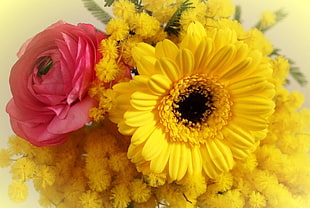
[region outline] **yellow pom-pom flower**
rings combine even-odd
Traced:
[[[1,149],[0,152],[0,167],[6,167],[10,165],[11,161],[11,157],[12,155],[9,150],[5,149]]]
[[[273,12],[269,10],[265,11],[264,11],[261,16],[260,21],[260,26],[259,24],[260,28],[258,28],[263,30],[274,25],[275,23],[276,25],[277,19],[277,15]]]
[[[179,47],[167,39],[159,43],[154,47],[145,43],[141,43],[132,51],[139,73],[129,82],[117,84],[113,88],[116,93],[116,99],[114,108],[110,113],[111,120],[117,123],[121,133],[132,136],[127,156],[137,165],[138,169],[144,173],[154,172],[159,173],[166,172],[171,180],[180,180],[187,174],[191,175],[204,173],[211,178],[215,178],[218,174],[229,171],[233,168],[236,159],[245,158],[254,149],[256,141],[264,137],[269,117],[273,113],[274,105],[272,98],[274,94],[274,86],[268,81],[273,74],[268,61],[257,50],[250,50],[246,44],[237,40],[236,34],[231,30],[218,30],[208,34],[200,22],[191,23]]]
[[[11,200],[15,202],[21,202],[25,201],[28,195],[28,188],[25,182],[15,181],[13,183],[9,185],[8,189],[8,193]]]
[[[101,199],[100,198],[99,194],[96,192],[88,191],[84,193],[83,193],[80,198],[80,202],[83,208],[101,208],[103,203]]]

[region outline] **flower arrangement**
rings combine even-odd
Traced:
[[[228,207],[235,208],[248,207],[252,208],[275,207],[308,207],[310,203],[310,128],[310,109],[300,109],[304,95],[284,89],[289,72],[301,85],[307,83],[292,61],[280,55],[279,50],[273,47],[263,32],[270,28],[285,16],[282,10],[275,12],[265,12],[255,27],[245,31],[240,22],[241,9],[234,6],[230,0],[155,0],[106,0],[105,6],[112,6],[113,18],[92,0],[83,0],[86,7],[100,20],[106,24],[105,33],[88,24],[80,24],[76,26],[62,22],[55,23],[26,42],[18,53],[19,58],[11,70],[10,84],[13,97],[7,106],[12,128],[16,134],[9,139],[9,148],[0,150],[0,167],[10,166],[13,181],[8,188],[9,197],[16,202],[24,201],[28,194],[27,182],[32,181],[40,196],[39,204],[43,207],[72,208],[133,207]]]

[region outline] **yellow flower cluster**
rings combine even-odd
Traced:
[[[33,182],[35,188],[40,194],[39,202],[42,207],[69,208],[100,208],[104,207],[123,208],[185,207],[232,208],[271,208],[278,207],[289,208],[310,207],[310,109],[300,109],[304,97],[297,92],[290,92],[283,87],[290,68],[288,60],[280,56],[275,57],[271,56],[274,47],[258,28],[246,31],[239,22],[229,17],[236,12],[231,0],[189,0],[190,6],[179,15],[179,37],[164,30],[170,19],[184,1],[178,0],[142,0],[138,6],[133,3],[141,1],[118,0],[114,2],[113,9],[115,17],[107,24],[106,31],[109,37],[101,42],[100,52],[104,55],[95,68],[97,79],[90,87],[89,95],[98,101],[98,107],[89,110],[94,122],[75,132],[71,133],[66,143],[59,146],[36,147],[13,135],[9,140],[9,148],[0,150],[0,167],[11,166],[12,182],[8,189],[9,196],[13,201],[20,202],[27,198],[29,181]],[[170,69],[176,69],[175,65],[181,62],[185,67],[181,69],[186,74],[190,67],[199,62],[218,70],[230,66],[224,60],[233,58],[251,68],[249,79],[239,81],[238,70],[246,68],[237,64],[234,73],[228,72],[221,77],[214,73],[212,78],[216,81],[222,78],[227,86],[243,86],[230,89],[243,101],[244,91],[253,90],[259,98],[263,97],[257,90],[272,96],[268,101],[268,107],[275,106],[266,125],[258,131],[246,132],[253,141],[250,146],[246,146],[247,140],[239,135],[240,142],[234,143],[234,158],[231,163],[231,168],[226,171],[207,175],[200,169],[184,174],[176,180],[172,180],[165,165],[162,171],[157,172],[150,170],[151,160],[142,160],[143,145],[130,146],[133,141],[144,144],[141,140],[147,138],[144,131],[139,131],[139,135],[134,138],[119,133],[133,134],[132,129],[111,123],[107,115],[113,116],[113,106],[116,101],[123,101],[127,96],[115,97],[115,88],[111,88],[117,82],[127,82],[130,78],[129,71],[136,66],[146,74],[158,67],[169,77],[174,77],[173,72],[165,70],[165,66]],[[202,84],[188,96],[197,95],[206,87],[202,98],[210,102],[210,115],[215,103],[207,99],[216,97],[213,85],[204,84],[205,76],[191,75]],[[153,96],[148,94],[144,87],[144,91],[134,94],[128,102],[142,109],[153,107]],[[203,33],[193,33],[193,37],[188,38],[187,32],[192,22],[199,22],[203,27]],[[268,84],[262,90],[261,77],[254,77],[255,70],[268,71]],[[198,49],[198,42],[187,43],[186,40],[195,40],[195,35],[207,33],[208,40],[204,40],[204,46]],[[143,87],[147,85],[146,75],[134,77],[132,83]],[[270,13],[265,13],[261,22],[266,27],[270,27],[274,22]],[[246,109],[249,114],[246,119],[254,122],[247,125],[256,127],[256,114]],[[143,119],[129,117],[130,112],[126,114],[135,128],[136,122],[145,124]],[[155,77],[149,87],[167,84]],[[131,56],[133,47],[137,54],[147,54],[145,59]],[[181,114],[175,100],[171,100],[173,110]],[[150,147],[151,151],[143,154],[158,154],[156,145]],[[206,54],[218,54],[212,60],[204,61]],[[145,44],[141,48],[135,46],[142,42],[155,46],[159,42],[157,49]],[[150,99],[143,103],[134,103],[134,99]],[[232,44],[240,50],[232,52]],[[258,82],[245,85],[250,79]],[[129,110],[124,106],[119,106],[122,111]],[[229,110],[237,103],[230,102]],[[121,91],[126,92],[131,90],[124,87]],[[231,77],[238,81],[232,84]],[[205,158],[200,157],[196,165]],[[237,129],[234,135],[243,131]],[[183,90],[193,89],[193,85]],[[242,75],[247,78],[245,69]],[[149,170],[143,173],[137,170]],[[154,89],[161,90],[166,86]],[[218,90],[223,86],[218,84]],[[227,95],[228,100],[234,100]],[[216,162],[215,166],[222,165]]]

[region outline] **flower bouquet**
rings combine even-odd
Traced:
[[[246,31],[240,22],[241,9],[228,0],[155,0],[106,0],[104,6],[113,8],[113,18],[93,0],[83,0],[86,8],[107,26],[104,32],[90,24],[73,25],[60,21],[50,26],[26,42],[18,53],[19,59],[12,68],[10,78],[12,98],[6,106],[12,128],[16,134],[9,139],[9,148],[0,150],[0,167],[10,166],[13,180],[7,191],[13,201],[20,202],[26,200],[28,193],[27,181],[32,181],[40,197],[39,202],[42,207],[72,208],[133,207],[214,207],[249,208],[278,207],[310,207],[310,142],[309,137],[310,109],[299,109],[303,101],[303,96],[297,92],[289,92],[285,87],[289,72],[302,86],[306,81],[290,59],[284,58],[263,34],[286,15],[282,10],[275,12],[265,12],[255,27]]]

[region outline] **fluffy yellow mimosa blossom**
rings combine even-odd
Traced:
[[[87,94],[99,104],[89,110],[89,116],[94,120],[82,128],[70,133],[64,145],[37,147],[16,136],[9,137],[8,149],[0,150],[0,167],[9,166],[12,177],[8,190],[9,197],[16,202],[25,201],[28,195],[28,186],[32,183],[38,193],[40,207],[48,208],[195,208],[305,208],[310,206],[310,109],[303,108],[304,95],[296,91],[288,91],[285,87],[288,74],[299,73],[289,60],[281,56],[266,37],[264,32],[286,15],[281,9],[273,14],[267,11],[255,26],[246,30],[239,21],[241,17],[239,8],[234,18],[235,7],[230,0],[109,0],[113,5],[112,10],[115,16],[107,23],[106,32],[108,36],[102,40],[98,49],[102,57],[94,68],[96,79],[89,87]]]
[[[127,20],[133,16],[136,11],[135,9],[135,5],[131,2],[127,0],[117,0],[119,1],[115,1],[113,5],[112,10],[115,16],[120,17],[125,20]]]
[[[25,157],[26,158],[21,158],[18,160],[13,164],[10,172],[12,173],[13,177],[13,179],[21,181],[25,181],[33,177],[33,176],[35,172],[36,165],[35,162],[30,159]]]
[[[9,185],[8,190],[8,194],[11,200],[15,202],[22,202],[27,198],[28,194],[28,188],[25,182],[15,181],[13,183]]]
[[[273,47],[269,40],[267,38],[261,31],[255,28],[252,29],[251,29],[244,35],[244,39],[243,41],[248,44],[250,48],[255,49],[257,49],[261,51],[263,55],[268,55],[273,51]]]
[[[267,28],[272,26],[273,25],[277,22],[277,15],[273,12],[269,10],[263,12],[259,21],[260,21],[259,27],[260,27],[259,29],[263,30]]]
[[[6,149],[1,149],[0,152],[0,168],[2,167],[6,167],[10,165],[11,161],[12,152],[11,154],[10,151]]]
[[[117,18],[115,19],[111,19],[107,25],[106,27],[106,31],[109,36],[110,34],[110,38],[107,40],[112,40],[119,41],[124,40],[128,35],[129,26],[128,25],[123,19]]]
[[[252,192],[250,196],[249,203],[250,207],[253,208],[262,208],[266,207],[266,201],[265,197],[258,192]]]
[[[160,173],[165,171],[171,180],[181,180],[186,174],[204,174],[213,179],[219,174],[228,171],[233,168],[236,159],[243,159],[254,149],[256,141],[264,138],[265,132],[268,125],[268,119],[273,111],[274,105],[272,99],[274,95],[274,86],[269,82],[272,72],[267,58],[263,57],[259,51],[249,49],[247,45],[237,40],[235,32],[231,30],[218,30],[208,33],[198,21],[190,25],[186,34],[178,46],[169,40],[160,41],[155,47],[142,43],[133,49],[133,56],[137,64],[139,75],[134,77],[132,81],[115,85],[113,89],[116,93],[116,102],[110,114],[110,118],[117,123],[121,133],[132,136],[128,152],[128,156],[137,166],[139,170],[146,174],[150,172]]]
[[[229,17],[234,14],[235,10],[235,6],[233,5],[232,0],[208,0],[207,3],[207,14],[205,14],[209,17],[218,18],[225,17],[225,18]]]
[[[152,17],[153,15],[158,21],[162,23],[166,23],[171,17],[171,14],[173,14],[179,5],[182,1],[183,0],[143,0],[143,2],[145,9],[152,12]]]
[[[111,193],[110,199],[111,199],[113,206],[113,207],[118,208],[124,208],[128,207],[130,200],[130,193],[128,188],[126,184],[119,184],[112,188]]]
[[[101,208],[103,203],[101,197],[100,199],[100,195],[96,192],[86,191],[88,192],[83,193],[80,198],[80,203],[81,201],[82,208]]]

